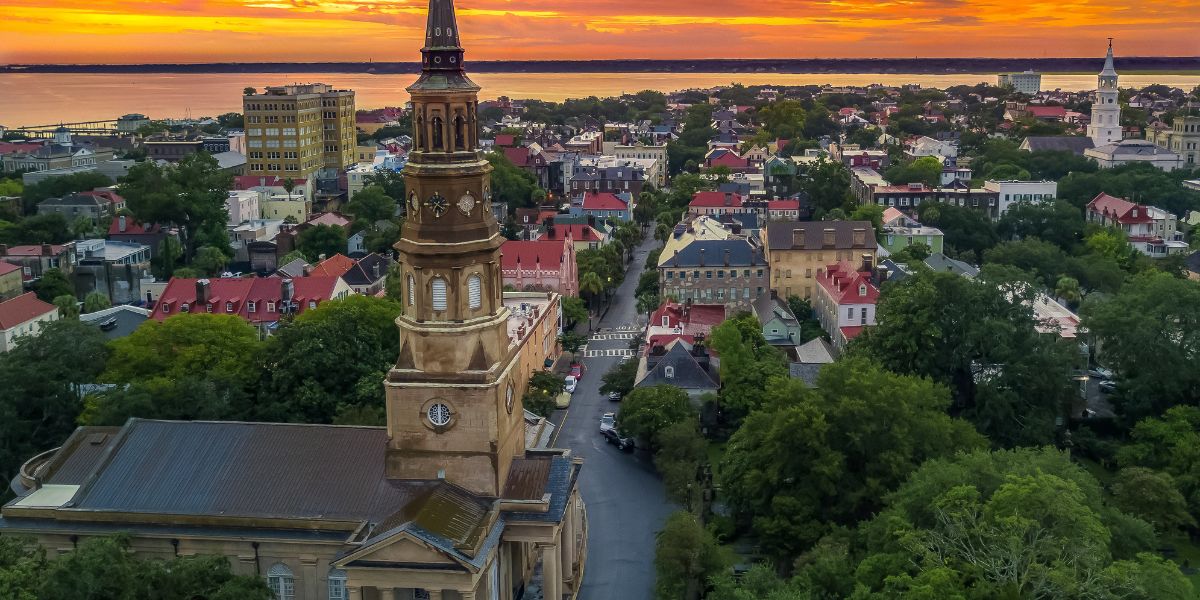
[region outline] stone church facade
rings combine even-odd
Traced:
[[[131,420],[122,427],[81,427],[59,447],[29,459],[12,485],[18,497],[0,510],[0,534],[35,535],[50,553],[69,552],[83,537],[127,533],[138,556],[161,557],[214,554],[228,557],[237,572],[262,576],[281,600],[513,600],[536,582],[546,598],[570,598],[579,586],[588,531],[577,484],[582,462],[567,450],[545,448],[528,432],[529,419],[520,402],[532,374],[556,355],[562,316],[557,293],[502,293],[499,229],[491,210],[490,167],[477,148],[477,87],[466,75],[452,0],[431,0],[421,76],[409,89],[414,107],[415,146],[405,170],[409,219],[399,243],[403,312],[397,320],[401,352],[385,380],[387,428],[289,424]]]

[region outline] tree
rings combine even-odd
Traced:
[[[513,164],[503,153],[497,152],[487,153],[486,158],[493,168],[491,175],[492,192],[495,202],[504,202],[513,208],[536,208],[533,199],[534,190],[539,189],[536,179],[533,174]]]
[[[562,301],[563,317],[565,326],[569,326],[587,321],[588,316],[587,309],[582,300],[577,297],[564,297]]]
[[[652,448],[659,448],[658,434],[675,423],[695,421],[698,415],[692,406],[686,393],[681,389],[673,386],[660,385],[635,389],[623,399],[617,418],[617,425],[624,434],[637,439]]]
[[[92,313],[111,308],[111,302],[106,294],[98,291],[94,291],[86,295],[83,302],[83,313]]]
[[[52,302],[58,309],[59,315],[65,319],[77,319],[80,313],[79,306],[79,302],[73,294],[66,294],[53,298]]]
[[[935,187],[939,185],[943,166],[942,162],[936,157],[930,156],[923,156],[906,163],[902,162],[895,164],[885,171],[884,176],[887,181],[897,185],[903,185],[913,183],[922,183],[929,187]]]
[[[1002,446],[1042,444],[1053,442],[1056,418],[1063,417],[1073,393],[1070,375],[1074,366],[1075,348],[1054,335],[1039,333],[1031,308],[1037,297],[1030,283],[993,280],[989,277],[973,280],[949,273],[919,272],[891,286],[877,304],[877,324],[856,341],[852,350],[872,357],[893,372],[928,377],[949,387],[954,399],[954,412],[968,418],[995,443]]]
[[[258,386],[259,404],[264,419],[311,423],[332,423],[339,414],[362,408],[383,408],[385,399],[382,383],[400,352],[395,320],[403,310],[400,303],[390,299],[353,295],[345,299],[322,303],[314,310],[306,311],[268,340]],[[340,365],[335,369],[328,368],[329,356],[338,356]]]
[[[601,279],[599,274],[593,271],[581,272],[579,276],[579,290],[581,294],[587,295],[594,307],[594,301],[605,289],[604,281]]]
[[[850,190],[850,177],[849,170],[839,161],[828,160],[823,154],[818,160],[811,164],[802,176],[800,187],[809,197],[815,206],[823,211],[827,211],[848,205],[853,197]]]
[[[1122,447],[1117,454],[1118,463],[1123,467],[1142,467],[1163,472],[1171,477],[1188,504],[1189,511],[1193,514],[1200,514],[1200,409],[1193,406],[1178,406],[1167,410],[1161,418],[1147,418],[1139,421],[1130,434],[1131,442]],[[1130,491],[1138,491],[1134,486]]]
[[[694,515],[682,510],[669,516],[662,530],[657,535],[655,562],[656,579],[655,590],[655,600],[694,600],[707,579],[720,573],[728,563],[719,546]]]
[[[24,218],[18,223],[0,228],[0,243],[11,244],[29,244],[60,243],[70,240],[72,235],[69,227],[63,215],[54,213],[43,215],[35,215]]]
[[[922,377],[895,375],[864,359],[843,359],[823,368],[815,391],[796,380],[784,380],[768,389],[763,409],[750,414],[730,440],[718,474],[728,504],[736,519],[754,532],[770,555],[785,559],[812,545],[834,525],[852,525],[879,510],[881,498],[926,460],[984,446],[985,440],[966,423],[945,415],[951,399],[946,388]]]
[[[1035,238],[1003,242],[984,252],[984,264],[1000,264],[1013,266],[1034,276],[1041,287],[1052,288],[1061,276],[1067,258],[1063,251],[1054,245]]]
[[[17,473],[21,464],[36,454],[59,444],[74,430],[81,405],[76,386],[80,383],[92,383],[104,368],[109,354],[103,334],[95,327],[75,320],[59,320],[44,325],[37,336],[18,337],[15,345],[0,361],[0,482],[7,491],[9,479]]]
[[[229,257],[219,249],[211,246],[205,246],[198,249],[192,263],[192,267],[199,270],[209,276],[217,276],[224,270],[229,261]]]
[[[562,346],[563,350],[571,354],[573,360],[576,358],[575,355],[588,341],[587,337],[568,331],[558,337],[558,343]]]
[[[175,316],[160,322],[152,320],[145,322],[130,335],[111,341],[112,358],[103,377],[104,381],[120,384],[140,382],[157,379],[181,380],[193,375],[230,378],[239,381],[249,381],[257,372],[255,363],[262,346],[256,330],[240,318],[232,315],[198,313]]]
[[[262,578],[250,575],[235,575],[226,557],[208,556],[189,556],[166,560],[135,557],[127,537],[119,536],[85,539],[73,551],[60,554],[57,558],[47,560],[43,549],[30,539],[10,537],[0,538],[0,589],[5,590],[5,597],[20,600],[35,600],[39,598],[116,598],[134,600],[207,598],[213,600],[270,600],[273,596]]]
[[[957,252],[969,254],[968,260],[978,263],[987,249],[995,245],[1000,240],[991,224],[977,211],[967,207],[961,207],[951,204],[928,202],[921,205],[919,209],[919,217],[921,222],[927,225],[940,228],[943,232],[945,245]]]
[[[1054,295],[1060,299],[1064,300],[1069,306],[1077,306],[1082,298],[1082,293],[1080,288],[1079,281],[1070,277],[1064,276],[1059,278],[1054,287]]]
[[[879,239],[884,239],[883,224],[883,219],[884,207],[876,204],[865,204],[859,206],[852,211],[849,216],[849,220],[860,221],[867,221],[871,222],[875,230],[876,237]]]
[[[625,359],[615,364],[602,378],[602,384],[599,390],[602,394],[615,392],[622,397],[628,396],[634,387],[639,361],[635,359]]]
[[[1114,297],[1085,303],[1082,310],[1083,323],[1093,335],[1101,351],[1101,359],[1117,373],[1118,391],[1114,405],[1131,422],[1148,416],[1159,415],[1172,406],[1195,403],[1200,394],[1200,371],[1194,367],[1195,358],[1200,352],[1200,284],[1163,273],[1151,271],[1137,275]]]
[[[257,92],[256,88],[247,86],[243,89],[243,93],[246,97],[247,96],[255,95]]]
[[[38,298],[47,302],[53,302],[56,298],[64,296],[74,296],[74,288],[64,273],[59,268],[51,268],[42,273],[42,277],[32,285],[33,289],[36,293]]]
[[[371,185],[365,188],[354,195],[354,197],[346,207],[347,211],[351,214],[360,222],[368,226],[373,226],[375,222],[389,220],[394,217],[396,209],[396,200],[386,194],[383,188]]]
[[[723,415],[735,424],[743,417],[762,405],[765,390],[776,384],[775,380],[787,376],[787,366],[782,354],[767,343],[757,319],[750,313],[742,313],[732,319],[728,319],[713,329],[710,345],[721,356],[720,373],[722,386],[720,394],[720,401]]]
[[[701,466],[707,462],[707,443],[699,431],[698,422],[690,420],[672,424],[659,433],[659,448],[654,457],[655,467],[662,476],[668,499],[698,512],[702,493],[698,476]]]
[[[160,166],[152,160],[132,166],[122,183],[121,192],[131,213],[142,223],[172,224],[178,227],[186,262],[191,260],[203,236],[204,242],[230,254],[225,230],[228,214],[225,205],[228,190],[232,187],[232,176],[224,172],[212,155],[202,152],[186,156],[174,165]]]
[[[400,172],[389,170],[381,170],[370,174],[364,177],[364,185],[368,187],[377,187],[381,188],[386,196],[403,205],[406,197],[406,186],[404,178]]]
[[[303,252],[309,262],[313,263],[346,251],[347,247],[347,238],[346,231],[341,227],[334,225],[315,225],[304,230],[297,237],[297,249]]]
[[[532,374],[522,401],[523,407],[533,413],[548,418],[556,408],[556,398],[565,391],[565,382],[564,378],[550,371],[539,371]]]
[[[31,214],[40,202],[48,198],[56,198],[78,192],[92,190],[96,188],[110,185],[114,182],[107,176],[97,172],[85,172],[49,178],[23,188],[22,197],[25,211]]]
[[[977,451],[927,462],[888,498],[886,508],[860,530],[867,550],[856,571],[859,598],[927,597],[970,598],[1141,598],[1134,590],[1146,586],[1148,577],[1164,575],[1155,585],[1169,598],[1184,598],[1191,593],[1189,582],[1175,569],[1163,569],[1161,560],[1138,552],[1151,549],[1154,539],[1148,525],[1104,504],[1100,486],[1091,475],[1054,449],[1020,449],[1012,451]]]
[[[1038,238],[1055,245],[1065,252],[1070,252],[1081,242],[1085,222],[1080,210],[1065,200],[1049,201],[1023,201],[1015,203],[1002,215],[997,225],[997,233],[1002,240],[1013,240],[1032,238]]]
[[[1130,467],[1119,470],[1112,485],[1112,494],[1114,505],[1125,512],[1151,523],[1159,533],[1172,533],[1184,527],[1196,527],[1196,520],[1188,513],[1188,504],[1171,475],[1140,467]]]

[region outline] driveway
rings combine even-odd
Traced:
[[[606,315],[594,325],[597,331],[589,340],[582,361],[587,369],[577,388],[554,445],[568,448],[586,460],[580,478],[580,489],[587,508],[589,528],[587,562],[579,600],[645,600],[653,597],[655,536],[675,507],[666,501],[661,480],[654,469],[651,455],[642,452],[624,453],[605,442],[598,429],[601,415],[606,412],[616,412],[620,406],[599,393],[602,375],[623,359],[631,338],[642,326],[636,313],[634,293],[648,251],[657,245],[651,237],[638,248],[629,270]]]

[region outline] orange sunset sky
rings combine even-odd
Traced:
[[[642,0],[462,0],[456,3],[469,59],[719,58],[842,57],[1041,57],[1102,55],[1106,36],[1116,37],[1118,55],[1200,56],[1200,0],[774,0]],[[0,0],[0,63],[62,63],[250,62],[254,61],[408,61],[417,59],[428,0],[89,0]]]

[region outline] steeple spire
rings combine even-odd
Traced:
[[[1116,76],[1117,74],[1114,67],[1113,48],[1112,41],[1113,43],[1113,38],[1109,37],[1108,40],[1108,46],[1107,53],[1103,69],[1100,75],[1103,76]]]
[[[430,0],[425,44],[421,51],[423,56],[423,71],[463,71],[463,55],[464,51],[459,40],[459,34],[454,9],[453,0]]]

